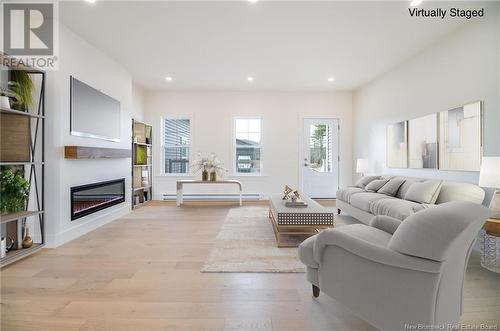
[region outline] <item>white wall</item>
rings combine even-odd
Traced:
[[[370,159],[372,171],[376,173],[400,174],[423,177],[439,178],[477,183],[479,174],[475,172],[449,172],[430,170],[402,169],[386,169],[386,128],[387,124],[409,119],[445,110],[479,100],[484,101],[484,155],[500,155],[500,109],[499,89],[500,59],[499,16],[494,9],[483,22],[470,23],[444,38],[413,58],[354,93],[354,157],[364,157]]]
[[[132,86],[132,105],[131,114],[132,118],[137,120],[142,121],[144,120],[145,104],[145,97],[144,95],[145,93],[142,87],[134,83]]]
[[[167,116],[180,117],[190,117],[192,121],[192,155],[200,152],[208,154],[214,151],[228,169],[232,168],[233,148],[233,121],[235,116],[261,116],[263,121],[263,176],[235,177],[242,181],[245,193],[260,193],[265,197],[271,194],[281,192],[285,183],[298,188],[299,174],[299,135],[302,125],[302,118],[311,117],[339,118],[341,127],[340,148],[341,161],[340,168],[340,186],[351,184],[352,152],[352,93],[311,93],[271,92],[146,92],[146,121],[154,126],[154,198],[161,199],[164,193],[175,194],[175,180],[180,177],[162,176],[160,172],[161,162],[160,129],[161,117]],[[200,192],[193,188],[191,192]],[[216,192],[213,187],[210,192]]]
[[[46,187],[45,191],[46,203],[46,229],[48,246],[56,246],[75,238],[130,211],[130,159],[98,160],[64,160],[64,145],[80,145],[97,147],[124,148],[130,149],[131,139],[131,127],[132,79],[129,72],[61,24],[60,29],[60,70],[47,73],[46,114]],[[121,141],[118,143],[70,135],[70,74],[113,97],[121,102]],[[126,178],[126,202],[74,221],[70,221],[70,188],[74,186],[119,178]]]

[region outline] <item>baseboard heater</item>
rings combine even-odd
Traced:
[[[183,194],[183,201],[196,200],[224,201],[232,200],[237,201],[239,200],[239,194],[235,193],[236,194],[201,194]],[[241,198],[245,201],[254,201],[261,200],[262,198],[261,194],[257,193],[244,193]],[[163,200],[168,201],[172,201],[176,200],[177,196],[176,194],[163,194]]]

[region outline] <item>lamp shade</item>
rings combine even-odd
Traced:
[[[357,159],[356,173],[365,173],[369,172],[369,164],[368,159]]]
[[[483,187],[496,188],[500,188],[500,157],[483,157],[480,171],[479,186]]]

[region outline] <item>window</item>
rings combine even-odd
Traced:
[[[238,174],[260,174],[262,166],[262,145],[261,122],[261,118],[237,118],[235,121],[235,172]]]
[[[164,126],[163,148],[164,170],[164,174],[185,174],[189,173],[189,155],[190,133],[190,119],[164,119],[163,128]]]

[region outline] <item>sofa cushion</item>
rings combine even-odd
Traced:
[[[415,178],[407,177],[406,179],[405,177],[405,182],[401,185],[396,195],[397,198],[404,199],[405,196],[410,187],[415,183],[425,182],[425,179]]]
[[[370,212],[374,215],[383,215],[392,217],[402,221],[406,219],[409,216],[423,209],[427,208],[427,205],[416,203],[416,202],[399,199],[390,198],[386,199],[380,199],[372,202],[370,206]]]
[[[359,193],[352,195],[350,199],[350,203],[352,206],[362,210],[370,213],[370,205],[375,201],[382,199],[395,199],[379,193],[366,192],[364,193]]]
[[[442,185],[442,181],[436,180],[430,180],[420,183],[416,183],[412,184],[405,195],[404,199],[420,203],[433,204],[435,203],[437,199]]]
[[[466,183],[444,181],[439,194],[436,204],[454,201],[466,201],[475,203],[482,204],[485,196],[485,191],[480,187],[474,184]]]
[[[379,193],[385,194],[389,196],[395,196],[398,191],[400,187],[405,181],[405,179],[401,177],[394,177],[389,180],[384,186],[377,191]]]
[[[378,179],[381,177],[379,176],[363,176],[356,182],[354,186],[360,188],[364,189],[366,186],[367,185],[374,180]]]
[[[336,195],[337,199],[341,200],[345,202],[350,202],[350,197],[354,194],[363,192],[367,192],[366,191],[358,187],[346,187],[338,190]]]
[[[389,180],[390,179],[378,179],[369,183],[365,188],[366,191],[375,192],[376,192],[384,186]]]
[[[401,223],[401,220],[396,219],[388,216],[382,215],[378,215],[373,217],[369,224],[372,228],[373,227],[377,228],[392,235],[397,229]]]
[[[439,261],[443,261],[447,259],[450,253],[458,249],[465,251],[470,248],[470,246],[483,224],[486,218],[490,217],[490,210],[480,205],[469,202],[448,202],[425,210],[414,214],[409,217],[397,228],[389,242],[388,248],[404,254]]]

